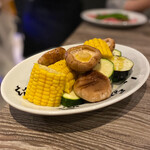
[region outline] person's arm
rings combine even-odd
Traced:
[[[124,9],[128,10],[137,11],[143,11],[148,8],[150,8],[150,0],[127,0],[124,5]]]

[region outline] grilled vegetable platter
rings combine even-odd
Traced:
[[[84,103],[96,103],[100,101],[104,101],[111,96],[113,83],[117,83],[119,84],[125,81],[128,77],[132,71],[134,65],[133,61],[123,56],[120,50],[115,49],[115,40],[111,38],[102,39],[98,38],[93,38],[95,39],[90,39],[79,45],[65,49],[61,46],[46,52],[40,57],[34,63],[27,86],[26,91],[23,97],[25,101],[26,100],[36,105],[42,106],[57,107],[62,105],[65,107],[72,107],[80,105]]]

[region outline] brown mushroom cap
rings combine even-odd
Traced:
[[[86,45],[81,45],[77,46],[70,48],[66,51],[65,58],[68,66],[72,69],[78,72],[85,72],[91,70],[99,61],[101,57],[101,54],[99,50],[90,46]]]
[[[76,81],[74,85],[74,92],[80,97],[90,102],[97,102],[105,99],[109,97],[110,97],[112,90],[110,80],[105,76],[101,73],[97,71],[92,71],[80,76]]]
[[[65,49],[61,47],[57,47],[57,48],[51,50],[45,53],[39,58],[38,63],[46,66],[50,66],[49,65],[54,63],[60,60],[64,59],[66,50]]]

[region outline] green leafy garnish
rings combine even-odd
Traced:
[[[100,19],[101,21],[101,19],[114,18],[118,20],[124,21],[128,21],[129,20],[128,16],[120,13],[113,13],[111,14],[100,15],[99,13],[96,17],[96,19]]]

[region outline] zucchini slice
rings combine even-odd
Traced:
[[[111,78],[113,76],[114,70],[114,65],[110,60],[106,59],[100,59],[100,63],[97,64],[94,68],[94,70],[96,70],[100,72],[109,78]]]
[[[66,107],[69,107],[79,105],[83,103],[83,100],[74,93],[74,91],[72,91],[68,94],[69,93],[64,93],[61,99],[61,104]]]
[[[122,56],[122,55],[121,51],[120,51],[116,49],[114,49],[113,52],[112,52],[114,56]]]
[[[114,74],[112,80],[114,82],[118,82],[126,80],[127,78],[130,74],[132,70],[134,63],[129,59],[125,57],[114,56],[111,58],[110,59],[114,64]]]

